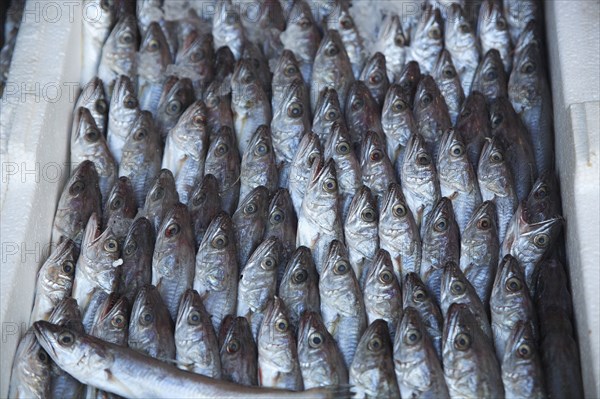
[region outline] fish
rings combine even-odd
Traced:
[[[517,321],[521,320],[529,325],[534,336],[537,340],[538,335],[537,330],[537,323],[534,304],[527,287],[524,273],[516,258],[506,254],[499,264],[490,299],[491,324],[496,352],[498,359],[503,359],[506,352],[506,346],[511,332]]]
[[[136,200],[134,196],[133,188],[129,179],[125,176],[121,176],[115,182],[108,196],[103,213],[103,226],[107,226],[111,224],[117,238],[121,247],[124,241],[130,226],[138,210]]]
[[[302,80],[296,80],[288,84],[279,101],[280,101],[279,108],[273,108],[273,118],[271,122],[271,130],[272,144],[276,162],[280,170],[280,185],[285,187],[289,178],[291,164],[296,153],[302,137],[311,129],[310,111],[306,86]],[[278,180],[274,178],[274,183]]]
[[[82,81],[87,81],[93,78],[97,74],[104,44],[110,34],[116,19],[116,8],[113,1],[91,0],[85,0],[82,5],[86,17],[82,18],[82,48],[83,52],[82,61]],[[91,14],[87,18],[87,9]]]
[[[500,365],[495,356],[492,344],[479,328],[467,305],[463,304],[451,304],[445,319],[443,353],[443,366],[447,385],[451,397],[504,397],[504,390],[502,382]]]
[[[219,184],[215,176],[211,174],[205,174],[190,194],[190,199],[188,202],[188,210],[190,215],[195,242],[198,248],[210,223],[219,212],[222,211],[221,199],[219,195]]]
[[[438,177],[442,196],[451,199],[456,219],[461,234],[462,234],[473,214],[482,201],[481,194],[478,185],[478,180],[472,165],[469,161],[464,143],[456,131],[450,128],[442,137],[440,144],[437,163]]]
[[[451,121],[453,125],[456,124],[462,105],[465,99],[465,95],[460,77],[454,64],[451,53],[445,48],[440,54],[433,71],[432,74],[445,100]]]
[[[231,0],[220,0],[214,3],[214,12],[212,20],[212,34],[214,42],[214,48],[218,49],[223,46],[229,47],[236,60],[240,60],[245,36],[245,32],[241,21],[241,17],[237,11],[236,8]]]
[[[362,173],[358,157],[353,148],[353,144],[348,130],[343,122],[336,122],[332,124],[329,137],[325,143],[324,152],[324,159],[331,158],[334,162],[338,183],[338,191],[340,198],[340,206],[341,216],[344,221],[347,218],[351,202],[356,192],[362,187]]]
[[[137,91],[140,104],[140,109],[149,111],[154,115],[157,111],[168,66],[173,63],[174,56],[170,52],[169,45],[161,27],[157,22],[153,21],[148,26],[143,37],[137,57],[137,74],[138,76]]]
[[[397,182],[394,169],[391,160],[388,158],[383,137],[375,131],[367,131],[365,136],[361,144],[361,153],[360,160],[363,184],[370,188],[378,204],[382,204],[385,193],[390,184]]]
[[[311,132],[307,132],[302,139],[298,147],[298,149],[292,161],[290,169],[290,174],[288,183],[288,187],[296,215],[299,217],[301,212],[302,202],[305,195],[308,184],[311,178],[311,173],[312,165],[316,159],[322,158],[322,151],[319,137]]]
[[[421,267],[422,245],[418,226],[402,192],[400,184],[392,183],[388,187],[381,206],[381,210],[379,216],[379,242],[380,248],[388,252],[391,257],[393,267],[393,271],[397,280],[400,284],[404,281],[406,274],[413,272],[419,274]]]
[[[441,197],[436,166],[422,136],[419,133],[411,135],[407,144],[404,158],[401,164],[401,178],[402,190],[405,196],[406,204],[412,212],[415,222],[419,228],[424,227],[433,209]]]
[[[429,219],[422,229],[422,258],[420,274],[421,278],[433,295],[438,304],[440,299],[441,278],[444,264],[449,261],[459,263],[460,259],[460,231],[454,215],[452,202],[447,197],[442,197],[438,202],[433,210]]]
[[[70,297],[75,275],[75,269],[78,253],[75,242],[70,239],[66,239],[52,251],[39,270],[36,277],[36,282],[35,295],[33,309],[30,316],[30,324],[38,320],[47,320],[53,311],[63,299]]]
[[[486,54],[489,50],[494,49],[498,50],[504,65],[505,72],[509,73],[512,67],[512,46],[508,23],[504,15],[501,2],[497,0],[484,0],[481,4],[479,11],[477,25],[477,30],[481,48],[481,53]]]
[[[287,264],[296,248],[297,217],[293,208],[292,200],[288,189],[283,188],[279,188],[270,201],[268,212],[267,223],[264,234],[265,240],[275,236],[281,244],[280,256],[280,260],[277,272],[277,283],[281,282]]]
[[[260,51],[264,53],[267,58],[271,58],[275,56],[280,52],[282,45],[279,38],[280,33],[285,29],[285,20],[283,8],[278,0],[264,0],[253,7],[243,7],[245,14],[241,16],[241,21],[245,31],[248,42],[256,44]]]
[[[210,139],[217,135],[220,129],[224,126],[226,126],[233,129],[234,125],[233,120],[233,116],[231,108],[231,100],[229,96],[230,89],[227,84],[214,79],[208,86],[204,94],[204,100],[207,110],[207,125]]]
[[[569,292],[566,273],[563,264],[557,255],[552,255],[539,263],[536,272],[536,288],[534,298],[540,329],[540,336],[544,336],[556,330],[573,335],[573,306],[571,293]]]
[[[343,124],[346,129],[345,122],[337,91],[332,88],[326,87],[321,93],[317,104],[313,114],[312,132],[318,136],[320,140],[321,146],[325,145],[331,134],[335,122]]]
[[[501,142],[497,138],[486,139],[480,158],[477,173],[478,180],[481,194],[484,201],[490,201],[494,202],[496,209],[498,236],[499,243],[503,242],[511,220],[518,206],[518,200],[512,173],[506,161],[506,157],[504,148]]]
[[[350,86],[348,90],[344,111],[346,123],[355,148],[360,145],[361,141],[365,139],[365,132],[370,131],[375,131],[383,140],[383,132],[379,109],[377,104],[371,94],[368,87],[361,80],[356,80]]]
[[[298,246],[285,267],[284,273],[278,288],[278,295],[285,303],[288,313],[289,320],[294,328],[298,328],[300,321],[301,315],[310,311],[320,313],[319,275],[315,266],[310,249],[303,246]]]
[[[146,217],[152,224],[154,228],[154,232],[157,233],[164,219],[166,214],[173,206],[179,202],[179,196],[176,190],[174,177],[171,171],[167,169],[162,169],[156,178],[147,194],[143,209],[139,215]]]
[[[237,251],[237,260],[240,270],[245,266],[250,256],[262,241],[266,227],[269,202],[269,192],[265,186],[257,186],[241,201],[238,208],[231,218],[233,225],[233,230]]]
[[[539,4],[535,1],[530,0],[522,1],[507,0],[503,1],[504,9],[504,13],[508,23],[509,30],[513,43],[516,43],[518,39],[526,29],[528,23],[532,20],[536,20],[540,11]]]
[[[271,237],[264,240],[251,255],[249,259],[241,271],[238,285],[237,308],[237,315],[244,317],[248,320],[254,338],[258,339],[258,332],[264,317],[269,300],[275,296],[277,288],[278,269],[280,268],[282,246],[280,241],[275,237]]]
[[[410,50],[407,57],[407,61],[415,61],[419,64],[421,71],[424,75],[429,74],[433,71],[434,66],[444,45],[443,28],[443,21],[439,9],[430,7],[432,5],[427,5],[423,10],[421,17],[414,30],[411,34]]]
[[[452,125],[447,105],[434,79],[429,75],[425,75],[420,81],[417,87],[417,91],[415,95],[413,109],[418,131],[424,138],[427,148],[434,157],[438,157],[438,150],[442,136]]]
[[[99,216],[93,212],[88,221],[81,246],[81,251],[75,267],[75,277],[72,288],[72,297],[76,299],[83,314],[87,307],[93,294],[94,290],[102,290],[108,293],[114,291],[118,288],[120,269],[118,260],[120,256],[120,247],[111,225],[101,233]]]
[[[135,4],[135,10],[128,10],[131,11],[135,11],[135,15],[139,23],[139,27],[141,32],[143,33],[147,30],[149,25],[154,21],[158,21],[164,18],[165,14],[163,10],[163,0],[142,0]],[[130,8],[134,8],[131,5]]]
[[[129,314],[129,307],[130,305],[125,297],[120,297],[114,292],[107,297],[96,311],[93,324],[89,334],[102,340],[122,346],[127,346],[128,338]],[[83,331],[83,327],[80,331]]]
[[[497,98],[506,97],[508,93],[507,90],[508,76],[504,69],[501,56],[497,49],[490,49],[485,54],[478,66],[473,79],[472,91],[477,91],[483,94],[488,102],[491,102]]]
[[[352,365],[358,343],[367,327],[367,318],[363,296],[356,276],[348,260],[347,250],[342,242],[333,239],[330,244],[328,254],[321,271],[319,277],[320,311],[325,325],[338,344],[347,367]]]
[[[32,397],[43,398],[51,396],[51,364],[52,360],[47,352],[40,344],[36,338],[34,327],[30,327],[25,333],[19,342],[13,363],[8,394],[8,398]]]
[[[241,59],[247,59],[253,65],[255,70],[257,79],[260,83],[267,96],[270,97],[271,85],[271,71],[270,73],[268,62],[261,49],[256,44],[251,41],[248,41],[244,43]],[[246,13],[251,12],[251,10],[247,8]]]
[[[213,138],[212,136],[205,162],[205,175],[210,174],[214,175],[219,183],[219,194],[221,198],[222,209],[226,212],[232,215],[237,208],[239,198],[240,182],[240,157],[236,147],[234,134],[231,126],[222,126]]]
[[[82,323],[84,327],[84,330],[87,334],[91,331],[97,311],[102,306],[109,296],[111,294],[101,289],[97,289],[93,291],[89,304],[85,310],[86,311],[80,312],[82,315]]]
[[[70,150],[70,160],[73,165],[77,165],[85,160],[91,160],[94,164],[98,174],[100,191],[102,196],[103,202],[106,202],[109,192],[114,184],[117,177],[118,167],[114,157],[109,149],[103,133],[96,126],[95,121],[90,112],[87,108],[81,107],[76,112],[73,123]]]
[[[480,55],[480,50],[478,38],[475,31],[468,18],[467,12],[458,4],[454,3],[447,10],[447,17],[445,21],[444,36],[444,45],[451,55],[462,84],[464,91],[467,95],[471,92],[471,86],[475,72],[479,63]]]
[[[306,83],[303,78],[302,74],[300,70],[300,65],[294,53],[288,49],[284,49],[276,62],[270,62],[270,68],[273,73],[271,84],[271,107],[274,113],[281,112],[283,108],[282,104],[286,95],[289,91],[289,85],[296,81],[301,81],[305,86],[306,92]],[[306,116],[310,117],[308,100],[305,96],[304,100],[302,117]]]
[[[141,111],[138,116],[131,126],[131,129],[122,147],[122,155],[118,173],[119,175],[128,177],[132,184],[138,208],[143,208],[146,197],[153,183],[159,174],[163,155],[162,145],[160,135],[154,123],[153,118],[151,113],[147,111]]]
[[[197,252],[193,285],[193,289],[198,292],[207,311],[212,317],[212,322],[216,332],[224,317],[228,314],[235,314],[237,302],[237,290],[239,271],[237,256],[237,245],[235,241],[234,228],[230,217],[225,212],[221,212],[213,220],[209,226]]]
[[[133,304],[138,291],[142,287],[152,282],[152,259],[154,251],[155,241],[155,234],[153,225],[146,217],[139,217],[132,222],[124,242],[121,256],[123,260],[121,268],[121,277],[118,290],[119,294],[126,298],[129,304]]]
[[[243,59],[237,62],[231,80],[231,86],[232,90],[231,97],[231,107],[233,114],[234,129],[240,154],[244,154],[250,142],[259,125],[271,125],[272,113],[270,102],[267,94],[263,89],[262,84],[258,78],[256,69],[250,60]]]
[[[410,57],[411,48],[409,44],[409,35],[404,32],[400,18],[397,14],[389,14],[384,17],[376,39],[373,45],[372,53],[380,52],[385,58],[385,62],[387,78],[390,82],[397,82],[406,62]]]
[[[490,118],[492,130],[492,135],[497,138],[503,145],[505,150],[506,160],[511,170],[515,184],[518,200],[521,201],[528,195],[534,182],[538,176],[536,163],[533,149],[527,128],[524,126],[508,99],[504,98],[499,98],[493,102],[490,108]]]
[[[107,144],[117,164],[121,163],[123,147],[131,130],[132,125],[138,118],[140,113],[139,104],[131,78],[126,75],[120,75],[115,79],[114,88],[110,102],[107,132]]]
[[[466,278],[473,286],[479,298],[486,308],[489,301],[499,259],[500,243],[498,236],[496,205],[492,202],[488,201],[484,201],[475,211],[472,217],[469,221],[461,236],[460,263],[460,268]]]
[[[168,396],[191,398],[201,395],[208,396],[230,396],[239,395],[251,398],[289,397],[294,398],[331,398],[336,397],[347,398],[351,397],[348,387],[330,387],[314,389],[303,392],[292,392],[288,390],[249,387],[218,380],[181,370],[157,359],[150,358],[131,349],[120,347],[91,336],[79,333],[41,320],[34,327],[36,336],[50,356],[57,364],[82,382],[124,397],[137,398]],[[109,373],[94,373],[98,364],[102,364]],[[86,359],[86,362],[78,364],[77,359]]]
[[[394,83],[389,86],[384,100],[381,121],[383,132],[385,136],[388,156],[391,162],[396,162],[400,163],[411,136],[417,132],[417,126],[415,118],[412,111],[412,101],[410,91],[405,89],[400,84]]]
[[[162,93],[160,97],[155,115],[155,123],[163,142],[166,141],[169,131],[176,126],[177,122],[185,111],[194,101],[194,94],[192,82],[189,78],[178,78],[175,76],[169,76],[165,78],[162,89]]]
[[[339,198],[337,177],[333,160],[329,160],[324,166],[321,161],[313,162],[310,178],[298,217],[298,226],[296,242],[296,246],[305,246],[310,249],[318,272],[321,273],[331,241],[336,240],[343,240],[343,223],[339,210]]]
[[[371,323],[362,336],[356,348],[356,355],[349,369],[349,381],[356,393],[356,398],[366,398],[379,396],[400,399],[400,393],[394,370],[393,357],[393,349],[387,324],[383,320],[379,319]]]
[[[403,91],[409,95],[410,99],[409,104],[413,104],[417,89],[418,85],[425,74],[421,70],[419,63],[415,61],[408,61],[403,68],[399,77],[396,83],[401,87]]]
[[[413,397],[449,399],[449,395],[440,361],[418,311],[412,307],[405,307],[403,317],[397,327],[393,347],[394,368],[401,396],[407,398]]]
[[[251,330],[246,317],[234,317],[228,314],[222,324],[219,336],[220,346],[220,355],[222,371],[221,379],[246,386],[258,386],[258,350]]]
[[[158,290],[153,285],[147,285],[140,288],[133,304],[130,320],[129,327],[128,347],[142,354],[147,358],[150,357],[164,361],[172,361],[176,356],[176,349],[173,336],[174,327],[167,308],[164,303]],[[99,386],[98,388],[107,389]]]
[[[556,330],[545,335],[541,340],[539,347],[541,352],[542,364],[544,371],[548,397],[556,398],[563,397],[584,397],[584,392],[582,378],[582,373],[580,367],[580,353],[576,342],[573,336],[567,332]],[[556,365],[561,365],[561,367],[556,367]]]
[[[191,192],[204,174],[204,164],[209,142],[209,134],[207,126],[207,111],[203,100],[197,100],[188,107],[181,116],[174,127],[170,130],[167,136],[162,163],[162,168],[172,170],[180,200],[184,204],[188,204]]]
[[[339,34],[348,56],[355,79],[359,79],[362,70],[368,54],[363,42],[362,36],[356,26],[349,10],[345,7],[340,7],[334,15],[330,15],[326,18],[327,29],[332,30],[336,30]]]
[[[316,113],[318,100],[323,90],[327,87],[335,89],[339,97],[340,104],[345,104],[347,95],[351,84],[355,80],[350,60],[343,44],[340,34],[336,31],[331,29],[327,31],[320,44],[313,63],[312,79],[305,79],[310,85],[310,97],[313,114]]]
[[[235,66],[236,59],[230,47],[226,46],[218,46],[212,45],[215,49],[215,55],[213,67],[214,71],[214,81],[218,82],[221,84],[225,83],[225,81],[229,79],[231,74],[233,74]]]
[[[368,88],[373,98],[381,109],[384,103],[384,100],[391,83],[387,74],[387,63],[385,55],[381,52],[377,51],[367,60],[360,75],[357,79],[360,79]]]
[[[546,70],[543,62],[541,44],[533,40],[521,50],[515,53],[514,67],[508,80],[508,96],[515,110],[519,115],[531,137],[538,173],[554,170],[554,160],[553,119],[552,102],[550,88],[546,78]]]
[[[163,220],[157,232],[152,262],[152,283],[160,294],[164,303],[168,310],[172,320],[176,320],[181,299],[186,290],[191,288],[194,280],[195,261],[195,244],[189,212],[186,205],[178,203],[167,209]]]
[[[348,371],[345,365],[344,360],[336,342],[327,330],[319,313],[311,311],[307,311],[301,316],[298,332],[298,357],[305,390],[317,387],[336,386],[348,385]]]
[[[477,170],[483,147],[487,138],[491,137],[491,132],[488,111],[486,104],[485,98],[479,91],[472,91],[463,104],[455,124],[455,129],[458,135],[462,140],[466,147],[467,156],[474,169]]]
[[[213,37],[209,34],[202,34],[195,29],[185,36],[183,42],[175,56],[175,65],[179,76],[190,78],[194,89],[194,94],[197,99],[201,99],[206,92],[207,86],[213,81],[215,74],[214,66],[215,54],[213,47]]]
[[[174,339],[176,351],[176,359],[178,368],[217,379],[221,379],[221,362],[217,337],[208,313],[205,308],[198,293],[191,289],[187,289],[182,296],[176,320],[175,326]]]
[[[531,223],[539,223],[557,216],[561,215],[561,206],[559,185],[554,171],[546,171],[541,173],[535,182],[525,202],[525,207],[527,211],[527,220]]]
[[[508,339],[504,356],[502,362],[502,378],[504,386],[506,398],[520,398],[524,397],[533,398],[546,398],[545,384],[541,358],[534,335],[529,324],[523,321],[518,321],[513,328]]]
[[[268,195],[272,195],[279,186],[279,177],[276,158],[276,154],[270,128],[266,125],[260,125],[253,134],[243,154],[241,162],[240,189],[240,200],[243,201],[256,187],[263,186],[268,190]]]
[[[125,75],[132,78],[135,77],[137,68],[136,61],[136,55],[138,48],[140,39],[136,19],[132,14],[123,14],[119,18],[106,39],[103,44],[97,74],[104,84],[105,93],[111,98],[113,94],[113,88],[118,87],[116,82],[113,86],[113,81],[121,75]]]
[[[451,261],[445,264],[442,276],[440,308],[445,317],[448,313],[450,306],[455,303],[465,304],[473,316],[479,327],[486,337],[492,342],[492,333],[486,307],[487,303],[482,302],[475,288],[469,281],[458,265]]]
[[[379,319],[383,320],[387,323],[390,334],[392,340],[394,340],[397,325],[402,318],[403,312],[401,290],[401,286],[394,273],[390,254],[385,250],[379,249],[375,257],[365,271],[365,275],[362,282],[363,290],[363,295],[368,324],[370,324]]]
[[[379,247],[379,238],[378,227],[379,217],[377,209],[377,205],[369,188],[363,185],[355,194],[349,207],[348,215],[344,224],[344,235],[347,246],[349,259],[351,265],[358,279],[362,281],[363,271],[366,266],[375,259],[376,254]]]
[[[318,50],[321,39],[321,34],[311,12],[310,6],[303,0],[298,0],[293,2],[287,20],[286,29],[278,36],[285,49],[292,51],[298,62],[301,73],[305,82],[311,82],[313,65]]]
[[[87,108],[90,112],[95,121],[97,128],[104,134],[106,133],[108,118],[108,114],[109,106],[106,95],[104,91],[103,82],[96,76],[94,76],[83,86],[75,104],[74,110],[76,111],[81,107]]]
[[[281,298],[274,296],[267,305],[257,338],[258,358],[258,368],[259,386],[274,387],[298,391],[304,390],[303,381],[299,362],[295,335],[291,327],[285,305]]]

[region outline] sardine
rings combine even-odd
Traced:
[[[152,224],[157,234],[162,223],[166,213],[176,204],[180,201],[176,190],[174,178],[172,172],[167,169],[162,169],[159,173],[152,185],[146,197],[143,210],[140,213],[140,215],[146,217]]]
[[[384,103],[384,99],[388,90],[390,83],[387,73],[386,58],[382,52],[374,52],[372,56],[367,60],[359,78],[368,88],[379,107],[381,109]]]
[[[269,202],[269,193],[265,186],[257,186],[241,201],[238,208],[231,218],[233,224],[235,244],[237,251],[237,261],[240,271],[245,266],[250,256],[262,241],[266,227]]]
[[[482,150],[486,139],[491,136],[489,117],[485,98],[479,91],[472,91],[464,103],[456,121],[455,130],[466,146],[467,156],[472,166],[476,170],[478,166]]]
[[[387,189],[391,183],[397,183],[394,169],[391,161],[388,157],[385,148],[385,143],[383,137],[375,131],[367,131],[365,136],[361,144],[361,155],[360,159],[363,184],[370,188],[380,208]]]
[[[472,90],[481,92],[489,103],[498,98],[507,96],[507,90],[508,76],[504,69],[504,66],[499,52],[495,49],[491,49],[484,55],[479,64],[475,73],[472,86]]]
[[[377,37],[370,53],[378,52],[382,53],[385,58],[385,62],[387,73],[387,77],[391,83],[398,81],[406,60],[410,58],[409,36],[403,30],[399,16],[395,14],[388,14],[383,20]]]
[[[362,281],[364,267],[374,260],[379,244],[378,223],[379,219],[377,210],[377,206],[370,189],[366,186],[362,186],[356,193],[350,204],[348,214],[344,224],[344,233],[345,239],[348,249],[349,260],[359,281]]]
[[[447,105],[433,77],[426,75],[420,80],[414,100],[414,106],[413,110],[417,126],[418,131],[423,137],[427,147],[431,154],[437,158],[441,137],[452,125]]]
[[[311,176],[311,170],[313,162],[322,157],[322,152],[319,137],[313,133],[309,132],[302,138],[292,162],[290,169],[290,174],[288,186],[296,215],[299,217],[301,212],[302,202],[306,192]]]
[[[195,238],[196,247],[199,246],[210,223],[218,213],[222,210],[221,199],[219,195],[219,184],[216,178],[210,174],[206,174],[193,190],[190,195],[190,199],[188,202],[188,208],[192,224],[193,233]]]
[[[454,64],[451,53],[446,49],[441,52],[434,69],[432,73],[435,80],[445,100],[449,113],[452,124],[456,124],[457,119],[463,103],[465,99],[465,93],[462,86],[460,77]]]
[[[106,132],[108,121],[108,107],[109,105],[104,91],[103,82],[98,77],[94,76],[82,89],[78,97],[74,108],[75,112],[81,107],[85,107],[89,110],[95,121],[98,128],[104,135]]]
[[[8,398],[19,398],[23,397],[42,398],[50,397],[51,393],[51,364],[52,360],[47,352],[40,344],[36,338],[34,327],[30,327],[21,339],[15,353],[15,360],[13,363],[8,394]]]
[[[145,285],[150,284],[152,280],[152,270],[151,266],[155,242],[155,232],[152,224],[146,217],[138,217],[131,225],[124,242],[122,253],[123,263],[121,267],[121,279],[118,292],[126,298],[132,305],[139,289]]]
[[[479,43],[477,39],[476,33],[461,5],[454,3],[447,8],[447,15],[444,32],[444,44],[446,48],[452,56],[453,61],[461,81],[464,93],[468,95],[471,91],[471,86],[476,69],[479,63],[480,54]]]
[[[82,60],[82,81],[87,81],[97,75],[103,47],[113,27],[116,17],[116,9],[114,1],[94,0],[86,0],[81,4],[84,11],[82,22],[82,47],[83,51]]]
[[[220,355],[222,370],[222,379],[228,381],[247,386],[258,386],[258,354],[256,344],[253,338],[252,332],[246,318],[242,317],[234,317],[229,315],[224,319],[219,336],[220,346]]]
[[[116,79],[110,103],[107,136],[108,147],[118,165],[121,161],[123,148],[126,141],[131,130],[132,125],[138,118],[140,114],[139,104],[131,78],[125,75],[119,75]]]
[[[423,11],[420,19],[415,28],[414,35],[411,31],[411,36],[410,51],[407,60],[413,60],[419,63],[420,68],[423,74],[428,74],[432,72],[436,61],[444,46],[443,29],[443,21],[439,9],[430,7],[432,6],[428,4]]]
[[[359,32],[349,11],[346,7],[339,7],[338,12],[326,18],[327,24],[327,28],[331,30],[337,30],[339,34],[351,64],[352,69],[355,79],[359,79],[360,74],[368,55],[363,43],[363,40]]]
[[[292,200],[288,190],[283,188],[279,188],[269,203],[268,220],[263,238],[277,237],[282,245],[281,249],[280,260],[277,272],[277,282],[281,282],[287,264],[296,248],[297,217],[294,210]]]
[[[489,50],[494,49],[498,50],[504,65],[505,72],[509,73],[512,67],[512,46],[508,23],[504,15],[502,7],[502,2],[497,0],[484,0],[480,7],[477,26],[477,30],[482,54],[486,54]]]
[[[417,132],[417,126],[415,118],[412,111],[412,98],[409,90],[405,90],[400,84],[392,84],[389,88],[384,100],[381,121],[383,131],[386,139],[388,156],[392,162],[401,162],[401,157],[405,154],[405,149],[411,136]]]
[[[213,174],[219,183],[219,193],[223,210],[231,215],[236,211],[239,198],[240,184],[240,156],[238,152],[233,131],[230,126],[222,126],[215,136],[212,136],[205,163],[205,174]]]
[[[377,133],[382,140],[383,138],[383,132],[380,114],[378,106],[367,87],[362,81],[358,80],[351,84],[348,91],[344,110],[346,123],[355,148],[365,139],[365,132],[369,131],[373,131]]]
[[[149,111],[153,114],[156,114],[168,65],[173,64],[173,56],[170,52],[169,45],[159,23],[152,21],[146,30],[137,55],[137,70],[138,78],[137,91],[140,104],[140,109]]]
[[[192,83],[189,78],[178,78],[174,76],[169,76],[165,78],[162,89],[162,93],[160,97],[155,115],[155,123],[163,142],[166,141],[169,131],[176,126],[178,121],[184,112],[194,101],[194,93]]]
[[[246,149],[243,154],[241,162],[240,189],[240,203],[245,200],[250,193],[257,187],[262,186],[267,189],[268,195],[272,195],[279,186],[279,179],[274,142],[272,142],[271,129],[266,125],[260,125],[253,134],[247,145]]]

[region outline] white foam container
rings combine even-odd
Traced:
[[[1,209],[0,321],[2,336],[0,343],[0,397],[7,397],[13,355],[19,340],[27,328],[33,297],[37,270],[47,256],[55,207],[68,175],[68,140],[76,94],[74,88],[81,76],[81,18],[87,11],[77,2],[30,1],[27,5],[15,50],[6,91],[0,103],[0,152],[1,160],[0,205]],[[580,348],[586,398],[600,398],[600,191],[599,184],[600,120],[600,34],[597,26],[600,16],[598,1],[572,0],[545,2],[546,25],[554,106],[555,136],[557,167],[560,177],[564,216],[566,220],[566,242],[577,332]]]

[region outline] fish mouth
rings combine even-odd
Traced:
[[[44,327],[44,323],[51,324],[47,322],[42,322],[38,321],[33,324],[33,327],[36,338],[39,343],[47,353],[51,355],[54,361],[57,356],[57,354],[52,344],[52,341],[47,337],[48,332],[46,327]]]

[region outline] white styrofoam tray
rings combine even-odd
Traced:
[[[68,158],[68,138],[81,70],[81,18],[92,14],[76,2],[28,1],[25,11],[5,93],[0,103],[0,155],[1,159],[0,206],[1,265],[0,270],[0,322],[2,329],[0,368],[0,397],[7,397],[13,355],[19,340],[27,328],[33,297],[37,270],[48,254],[52,222],[56,204],[69,173]],[[597,26],[600,15],[598,1],[570,0],[546,2],[545,10],[556,127],[557,166],[560,176],[564,215],[566,219],[568,264],[571,281],[586,397],[597,398],[600,394],[600,251],[599,183],[600,77],[599,56],[600,36]]]

